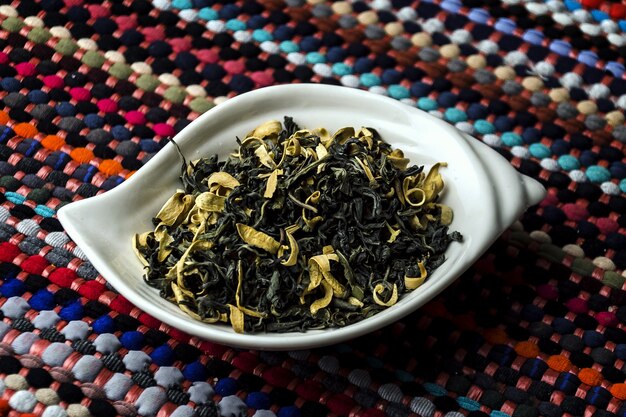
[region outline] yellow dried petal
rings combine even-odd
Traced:
[[[372,149],[372,148],[374,144],[374,133],[370,130],[367,128],[363,127],[356,132],[356,137],[360,139],[361,141],[365,141],[367,144],[368,149]]]
[[[361,167],[365,173],[367,177],[370,182],[374,182],[376,180],[375,179],[371,171],[371,170],[367,164],[367,161],[363,162],[359,157],[355,157],[356,160]]]
[[[314,132],[308,129],[301,129],[299,130],[294,132],[289,138],[290,139],[300,139],[312,136],[316,135],[315,134]]]
[[[276,164],[272,156],[268,153],[267,149],[264,145],[256,148],[255,153],[259,159],[260,163],[265,166],[272,169],[276,167]]]
[[[162,223],[156,227],[154,234],[155,240],[159,243],[159,247],[157,257],[158,261],[162,262],[168,257],[172,250],[169,246],[174,240],[169,234],[165,225]]]
[[[426,201],[426,195],[425,191],[420,188],[411,188],[404,191],[404,197],[407,203],[408,203],[412,206],[417,207],[422,206]]]
[[[270,253],[275,254],[277,253],[280,247],[280,243],[270,236],[251,227],[241,223],[236,223],[237,232],[243,241],[252,246],[265,250]]]
[[[159,219],[161,223],[170,226],[178,225],[186,215],[193,205],[193,196],[186,194],[183,190],[178,190],[173,196],[169,198],[155,217]]]
[[[393,305],[397,302],[398,298],[398,290],[396,284],[393,285],[392,294],[390,298],[387,302],[382,301],[379,296],[385,289],[384,285],[380,284],[377,284],[374,289],[373,294],[373,298],[376,303],[377,304],[382,306],[389,307]]]
[[[322,254],[326,255],[330,254],[334,254],[335,252],[333,247],[331,246],[333,245],[327,245],[322,248]]]
[[[441,224],[446,225],[446,226],[451,224],[453,219],[453,210],[448,206],[447,205],[439,204],[440,210],[441,210],[440,219]]]
[[[255,148],[255,149],[260,146],[264,146],[264,142],[261,138],[255,137],[247,137],[241,142],[240,149],[243,148]]]
[[[231,175],[225,172],[215,172],[208,177],[207,183],[210,189],[213,185],[218,185],[224,188],[231,189],[231,190],[240,185],[239,181]]]
[[[230,322],[233,329],[236,333],[244,333],[244,325],[245,317],[242,311],[240,311],[235,305],[228,304],[230,312],[229,317]]]
[[[312,302],[310,306],[310,310],[312,315],[316,315],[319,310],[328,306],[332,300],[334,291],[330,284],[324,280],[321,284],[324,290],[324,295],[323,297]]]
[[[246,135],[246,138],[251,137],[257,137],[262,139],[269,138],[276,138],[282,129],[281,122],[276,120],[270,120],[260,125]]]
[[[204,192],[195,197],[195,201],[196,207],[202,210],[209,212],[222,212],[224,209],[226,197],[217,195],[211,192]]]
[[[195,312],[183,304],[178,305],[178,307],[184,312],[191,317],[196,320],[205,322],[210,323],[214,322],[216,320],[209,320],[203,319]]]
[[[314,128],[314,132],[320,139],[320,141],[327,149],[330,144],[332,140],[332,139],[329,132],[324,128],[316,128],[315,130]]]
[[[301,155],[301,150],[302,148],[298,139],[293,137],[291,138],[285,142],[285,148],[283,158],[283,160],[286,155],[294,157],[297,156]]]
[[[184,312],[196,320],[203,320],[199,315],[184,304],[187,301],[184,294],[180,288],[174,283],[172,282],[171,287],[174,294],[175,300],[179,308]]]
[[[265,198],[271,198],[276,190],[277,189],[278,181],[278,176],[283,174],[283,171],[280,169],[275,169],[270,175],[268,178],[264,195]]]
[[[338,256],[333,253],[326,253],[328,254],[317,255],[310,258],[308,263],[310,278],[310,282],[305,293],[309,293],[314,289],[318,287],[322,281],[322,279],[330,285],[335,295],[339,297],[344,297],[347,295],[347,291],[345,287],[335,279],[331,272],[330,260],[338,262]]]
[[[189,293],[183,289],[178,285],[172,281],[171,286],[172,290],[174,294],[174,298],[176,302],[180,307],[180,304],[186,302],[184,301],[189,301],[185,298],[189,297]],[[190,298],[194,299],[193,298],[193,293]]]
[[[327,156],[328,154],[328,152],[322,143],[318,144],[315,150],[317,155],[318,160],[320,160]]]
[[[407,167],[409,162],[410,162],[409,159],[404,157],[404,154],[401,150],[397,149],[393,151],[386,158],[398,169],[402,170],[406,170]]]
[[[296,231],[300,229],[300,228],[301,227],[296,224],[289,226],[284,230],[288,233],[294,234]]]
[[[401,231],[402,230],[398,229],[397,230],[392,227],[387,223],[386,224],[387,228],[390,233],[390,238],[386,241],[389,243],[393,243],[397,238],[400,235]]]
[[[418,261],[418,266],[420,270],[420,277],[410,277],[405,275],[404,279],[406,288],[409,290],[413,290],[417,288],[422,285],[425,281],[427,277],[427,272],[423,263]]]
[[[444,185],[443,177],[439,173],[439,168],[447,166],[447,163],[436,163],[430,170],[424,181],[423,189],[426,194],[426,201],[430,202],[436,199],[436,198],[443,189]]]
[[[352,137],[355,137],[355,132],[354,128],[350,127],[345,127],[336,131],[332,137],[331,142],[336,142],[334,143],[342,144]]]
[[[149,265],[148,261],[145,258],[140,252],[139,249],[147,246],[147,238],[152,234],[148,231],[141,234],[136,234],[133,236],[133,240],[132,244],[133,250],[140,261],[144,267],[148,267]]]
[[[315,191],[307,198],[306,203],[309,204],[317,204],[321,196],[321,194],[319,191]]]
[[[413,229],[418,230],[422,230],[425,228],[426,224],[423,224],[417,216],[413,216],[409,219],[409,223]]]
[[[293,234],[299,227],[297,225],[295,230],[289,228],[285,229],[285,233],[287,237],[289,244],[288,249],[290,249],[290,254],[288,259],[281,261],[281,264],[285,266],[292,266],[296,265],[299,253],[299,247],[298,243]],[[282,256],[284,251],[284,245],[279,252],[279,255]]]
[[[307,208],[303,207],[302,212],[302,218],[306,225],[309,230],[313,230],[318,223],[323,220],[323,216],[316,216],[310,219],[307,215]],[[306,199],[305,204],[311,206],[319,201],[321,194],[319,191],[315,191]],[[317,210],[310,210],[316,213],[317,213]]]
[[[364,306],[364,303],[359,300],[358,298],[354,297],[349,297],[348,299],[348,303],[352,305],[360,308]]]
[[[176,264],[174,268],[170,269],[170,274],[175,272],[176,276],[176,281],[181,290],[181,291],[185,292],[188,296],[193,298],[194,294],[190,291],[185,288],[184,283],[184,275],[186,263],[187,259],[191,253],[197,250],[206,250],[210,249],[213,245],[213,243],[205,240],[194,240],[185,251],[181,257]]]

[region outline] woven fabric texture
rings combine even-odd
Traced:
[[[626,163],[624,148],[626,141],[626,8],[622,1],[568,0],[436,0],[312,1],[115,0],[0,1],[0,416],[88,417],[130,416],[187,417],[415,417],[555,417],[559,416],[614,417],[626,415]],[[542,182],[549,192],[540,204],[531,208],[451,287],[411,316],[372,334],[338,345],[308,351],[274,352],[235,349],[194,338],[147,315],[113,290],[66,234],[55,215],[61,206],[111,190],[140,169],[171,137],[204,112],[234,96],[269,85],[305,82],[341,85],[387,95],[437,116],[498,150],[517,170]]]

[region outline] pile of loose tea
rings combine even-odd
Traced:
[[[283,125],[278,121],[265,122],[241,139],[237,138],[238,150],[223,162],[216,155],[189,163],[183,157],[182,186],[165,204],[153,220],[154,230],[135,236],[134,247],[145,266],[145,281],[194,319],[210,323],[229,321],[236,332],[282,332],[343,326],[359,321],[395,304],[401,294],[418,288],[444,260],[444,253],[450,242],[463,240],[458,232],[448,232],[453,210],[437,201],[444,185],[439,171],[445,164],[437,163],[426,173],[423,166],[411,165],[400,149],[393,149],[371,128],[342,128],[332,134],[322,128],[310,130],[300,128],[287,116]]]

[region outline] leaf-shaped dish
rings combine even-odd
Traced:
[[[215,153],[223,158],[235,148],[235,136],[241,136],[264,121],[291,116],[301,127],[324,127],[331,132],[343,126],[374,127],[386,141],[403,150],[411,162],[428,167],[439,161],[446,161],[449,166],[441,171],[446,183],[442,201],[454,209],[454,220],[451,229],[460,231],[464,237],[463,243],[453,243],[446,253],[447,259],[420,288],[403,296],[397,304],[365,320],[345,327],[299,333],[261,334],[236,334],[228,324],[207,324],[191,319],[175,305],[161,298],[157,291],[144,283],[142,267],[131,248],[133,234],[151,229],[151,219],[176,188],[180,188],[179,177],[181,161],[172,143],[167,145],[130,179],[107,193],[67,205],[59,211],[58,216],[66,231],[85,253],[94,266],[111,285],[138,307],[166,323],[190,334],[216,342],[238,347],[273,350],[305,349],[340,342],[368,333],[391,323],[416,310],[458,278],[528,206],[538,203],[546,192],[538,182],[520,174],[499,154],[478,140],[464,134],[437,118],[390,98],[350,88],[310,84],[299,84],[263,88],[238,96],[212,109],[188,126],[174,138],[189,161]]]

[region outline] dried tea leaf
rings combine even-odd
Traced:
[[[241,304],[243,281],[244,276],[243,273],[243,269],[241,260],[239,260],[237,266],[238,281],[237,286],[235,298],[237,307],[241,312],[247,315],[258,318],[263,318],[267,316],[267,314],[263,312],[259,312],[252,309],[246,307]]]

